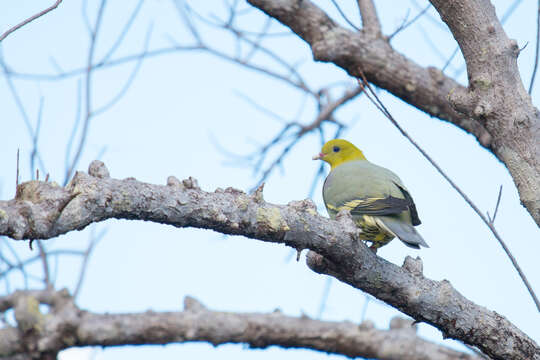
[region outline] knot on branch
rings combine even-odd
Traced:
[[[338,273],[338,266],[323,256],[319,254],[314,251],[310,250],[307,254],[306,259],[306,263],[309,268],[315,272],[321,274],[333,275]]]
[[[256,203],[263,203],[264,201],[263,195],[263,191],[265,183],[264,182],[260,184],[251,195],[253,199]]]
[[[15,319],[20,330],[24,334],[32,332],[39,333],[43,330],[43,326],[45,319],[39,308],[40,303],[36,298],[30,295],[21,295],[16,300],[14,311]]]
[[[201,302],[194,298],[190,296],[186,296],[184,299],[184,309],[185,311],[194,312],[200,312],[206,310],[206,308]]]
[[[395,330],[401,329],[405,330],[410,331],[413,333],[417,333],[417,326],[414,320],[410,319],[403,318],[398,316],[396,316],[391,319],[390,324],[390,329]]]
[[[88,170],[88,174],[91,176],[102,179],[110,178],[110,176],[109,172],[107,168],[103,162],[98,160],[95,160],[90,163]]]
[[[373,321],[369,320],[365,320],[357,327],[362,330],[371,330],[375,328],[375,325]]]
[[[471,96],[470,98],[468,91],[464,89],[455,87],[448,94],[448,100],[452,106],[456,111],[465,115],[468,115],[472,106]]]
[[[167,186],[176,187],[183,187],[183,185],[180,181],[179,179],[174,176],[169,176],[167,179]]]
[[[446,79],[446,78],[443,72],[439,69],[431,66],[427,68],[429,74],[434,82],[439,86],[443,85]]]
[[[305,200],[295,201],[291,201],[286,205],[297,211],[306,212],[312,215],[318,215],[316,206],[312,200],[310,199],[303,199]]]
[[[68,190],[60,186],[54,182],[45,182],[34,180],[20,184],[17,188],[15,199],[16,204],[20,207],[19,212],[22,221],[12,221],[13,227],[9,235],[16,239],[20,239],[24,238],[31,239],[42,238],[49,232],[64,209],[79,193]]]
[[[182,180],[182,183],[185,188],[188,189],[200,190],[200,188],[196,179],[190,176],[188,179],[186,179]]]
[[[420,257],[416,257],[416,260],[409,256],[406,256],[406,257],[402,266],[403,268],[412,274],[416,276],[422,276],[423,272],[423,263]]]

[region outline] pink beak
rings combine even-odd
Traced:
[[[325,156],[327,155],[321,152],[320,154],[319,152],[319,154],[312,157],[312,160],[319,160],[323,159],[324,155]]]

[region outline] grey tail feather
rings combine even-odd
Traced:
[[[400,239],[403,243],[409,247],[416,249],[420,249],[420,245],[424,247],[429,248],[429,246],[422,237],[416,230],[412,225],[403,222],[397,219],[390,217],[385,216],[381,216],[377,218],[382,221],[378,224],[393,234]]]

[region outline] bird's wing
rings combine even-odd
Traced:
[[[406,188],[399,184],[394,182],[394,183],[398,188],[401,192],[408,203],[408,207],[410,211],[412,226],[416,226],[421,224],[415,204],[411,196],[407,190],[406,189]]]
[[[368,197],[352,199],[340,204],[333,205],[327,204],[330,209],[338,212],[345,209],[350,211],[351,215],[387,215],[398,214],[409,209],[410,204],[408,200],[390,196],[385,197]]]

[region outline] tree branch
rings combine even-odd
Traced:
[[[359,77],[361,70],[365,73],[368,80],[428,114],[450,122],[475,136],[482,145],[491,150],[509,169],[520,194],[521,201],[538,225],[540,225],[540,143],[540,113],[532,104],[519,76],[516,61],[519,50],[516,43],[507,38],[489,0],[457,1],[431,0],[433,4],[452,31],[461,48],[466,60],[471,84],[469,88],[465,88],[433,67],[423,68],[394,50],[385,38],[374,38],[362,32],[352,32],[338,25],[309,0],[285,0],[281,1],[259,0],[247,0],[251,4],[288,27],[310,45],[315,59],[336,64],[355,77]]]
[[[357,1],[361,16],[363,29],[372,36],[378,37],[382,36],[382,30],[381,26],[376,10],[373,0],[359,0]]]
[[[63,0],[56,0],[54,4],[47,8],[34,15],[9,29],[2,34],[0,36],[0,42],[2,41],[13,32],[26,25],[40,17],[57,8]]]
[[[449,95],[450,101],[457,110],[480,121],[493,137],[492,148],[499,159],[504,162],[511,174],[518,189],[521,201],[540,227],[540,130],[540,112],[534,107],[521,79],[517,63],[519,48],[516,41],[508,38],[496,16],[494,6],[487,0],[466,1],[462,0],[449,2],[442,0],[432,0],[431,2],[452,32],[461,49],[466,62],[469,81],[469,89],[457,89]]]
[[[452,123],[465,131],[474,135],[481,145],[489,149],[491,144],[491,136],[479,122],[469,118],[458,112],[450,105],[447,98],[451,89],[465,89],[460,84],[443,74],[440,70],[433,67],[423,68],[393,49],[384,37],[374,38],[363,33],[350,31],[338,25],[318,7],[308,0],[284,0],[279,2],[267,0],[247,0],[251,4],[288,27],[311,46],[315,60],[330,62],[340,66],[352,76],[358,77],[362,69],[369,81],[387,90],[404,101],[433,116]]]
[[[540,360],[540,349],[536,343],[502,316],[470,301],[458,292],[445,280],[438,282],[422,277],[420,261],[407,258],[402,268],[374,255],[358,238],[358,229],[348,214],[343,214],[335,221],[319,216],[313,203],[309,200],[291,202],[287,206],[267,204],[262,197],[262,186],[251,196],[233,188],[219,189],[212,193],[202,191],[193,178],[181,181],[169,176],[166,186],[143,183],[131,178],[123,180],[112,179],[102,162],[94,161],[89,168],[89,174],[78,172],[65,188],[50,183],[31,181],[19,185],[15,200],[0,201],[0,234],[17,239],[46,239],[75,230],[80,230],[91,223],[113,218],[146,220],[181,227],[192,227],[210,229],[226,234],[234,234],[269,242],[283,243],[297,250],[310,249],[317,253],[310,253],[308,265],[317,272],[327,273],[354,287],[361,289],[384,301],[417,320],[431,324],[441,330],[444,336],[457,339],[479,348],[494,359],[515,360],[519,359]]]
[[[227,343],[246,343],[251,348],[266,348],[270,346],[279,346],[285,348],[304,348],[344,355],[353,358],[360,357],[387,360],[398,358],[404,360],[480,360],[478,357],[453,350],[441,345],[424,340],[417,336],[412,321],[400,318],[392,319],[389,330],[377,330],[369,322],[359,325],[349,322],[335,322],[315,320],[304,316],[298,318],[284,315],[278,309],[272,313],[237,313],[212,311],[190,296],[185,298],[183,312],[152,312],[125,314],[98,314],[80,310],[66,291],[57,292],[50,290],[17,292],[0,300],[1,309],[17,308],[18,328],[0,328],[0,357],[26,354],[29,348],[40,353],[54,353],[73,346],[106,346],[200,342],[209,342],[215,346]],[[50,304],[54,310],[54,316],[45,317],[34,307],[21,308],[21,302],[26,305],[40,302]],[[30,331],[34,336],[28,338]]]

